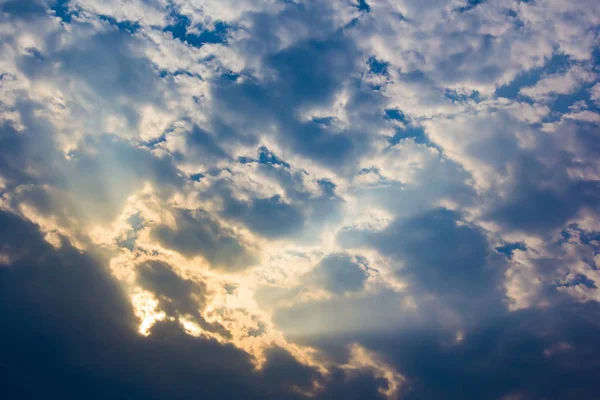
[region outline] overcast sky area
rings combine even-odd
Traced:
[[[471,399],[507,400],[600,399],[600,1],[589,0],[0,0],[0,399],[121,400],[264,399],[392,400]]]

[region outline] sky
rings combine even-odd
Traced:
[[[114,399],[119,400],[258,399],[403,400],[460,399],[521,400],[599,398],[600,387],[600,2],[593,0],[0,0],[0,397],[7,399]]]

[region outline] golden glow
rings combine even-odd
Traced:
[[[387,389],[380,388],[380,392],[388,398],[398,398],[400,388],[405,379],[405,378],[391,367],[382,361],[375,353],[371,352],[357,344],[353,344],[350,349],[351,351],[351,356],[350,361],[342,367],[349,370],[358,369],[369,369],[373,371],[374,376],[385,380],[389,383]]]
[[[158,301],[152,293],[145,291],[139,291],[131,295],[131,298],[135,314],[140,321],[138,328],[139,333],[145,336],[149,336],[151,327],[157,322],[166,319],[166,314],[158,308],[159,304]]]
[[[101,248],[111,253],[110,269],[114,277],[122,283],[131,300],[134,312],[139,321],[138,332],[144,336],[150,335],[152,328],[157,322],[169,319],[178,322],[186,333],[192,336],[209,338],[235,346],[251,355],[256,369],[260,370],[266,363],[266,351],[274,346],[283,348],[301,363],[316,369],[324,375],[328,375],[329,363],[315,349],[290,343],[271,321],[271,310],[262,309],[254,298],[257,287],[267,284],[293,288],[302,286],[301,277],[312,269],[325,254],[338,251],[333,232],[323,236],[323,240],[312,245],[267,240],[256,236],[243,227],[224,222],[225,226],[232,231],[253,250],[260,263],[252,269],[230,272],[214,269],[202,256],[186,257],[176,251],[163,247],[150,236],[151,228],[158,223],[177,228],[172,211],[175,206],[199,207],[197,199],[179,194],[167,203],[159,198],[148,183],[142,190],[129,196],[121,212],[113,221],[88,223],[84,220],[74,223],[86,213],[79,214],[74,218],[68,214],[61,220],[55,217],[45,217],[28,204],[21,204],[17,212],[40,225],[47,241],[57,248],[61,245],[60,235],[64,236],[82,250]],[[228,332],[228,336],[205,330],[190,315],[167,316],[155,294],[139,287],[136,281],[138,267],[148,261],[158,261],[167,264],[183,279],[194,281],[206,288],[202,294],[204,309],[197,310],[208,323],[221,325]],[[403,378],[368,351],[358,346],[352,346],[350,362],[342,367],[349,373],[358,369],[370,369],[377,376],[390,382],[384,394],[389,397],[395,396]],[[386,261],[373,252],[365,250],[363,255],[372,263],[379,263],[381,276],[369,283],[367,287],[380,285],[383,275],[395,291],[402,291],[404,285],[390,274]],[[291,306],[296,303],[330,298],[331,294],[317,288],[307,287],[277,306]],[[315,381],[311,389],[295,388],[300,393],[309,397],[323,389],[321,383]],[[121,245],[131,236],[136,240],[133,247]],[[142,222],[134,229],[131,222],[132,217]],[[2,206],[6,208],[11,203],[4,198]],[[201,204],[207,209],[215,205]]]

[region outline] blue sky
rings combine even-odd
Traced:
[[[0,0],[0,368],[0,391],[5,398],[120,399],[263,398],[286,399],[590,399],[598,396],[600,280],[600,3],[593,1],[338,0]]]

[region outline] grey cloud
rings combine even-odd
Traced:
[[[520,187],[508,202],[493,210],[490,217],[511,227],[531,232],[551,232],[563,226],[583,208],[594,209],[600,202],[600,186],[595,182],[574,182],[559,190],[525,187]]]
[[[177,275],[168,264],[157,262],[148,262],[138,267],[137,274],[138,276],[137,281],[143,288],[151,291],[160,297],[167,298],[172,304],[176,311],[186,314],[197,315],[200,310],[204,307],[206,290],[206,285],[189,280],[184,279]]]
[[[337,370],[332,373],[332,382],[326,387],[324,393],[320,396],[324,399],[337,399],[337,398],[349,400],[374,399],[384,399],[387,397],[380,391],[388,388],[388,382],[382,378],[374,378],[370,372],[366,370],[359,371],[353,376],[349,376],[340,370]]]
[[[341,294],[348,292],[360,291],[363,287],[369,275],[366,270],[367,266],[361,265],[355,261],[348,254],[334,254],[325,257],[317,266],[306,275],[305,279],[309,282],[323,287],[332,293]]]
[[[427,296],[432,295],[437,298],[442,308],[448,307],[461,315],[468,321],[473,322],[481,318],[502,312],[506,307],[503,303],[502,283],[505,266],[502,260],[490,247],[482,231],[462,221],[460,215],[455,212],[444,209],[436,209],[411,218],[395,220],[381,232],[359,232],[345,231],[341,233],[340,239],[343,244],[353,247],[368,244],[404,267],[396,269],[396,274],[410,282],[409,291],[422,306],[429,308]]]
[[[161,225],[154,227],[151,234],[163,245],[176,250],[187,256],[203,255],[213,267],[229,271],[237,271],[254,265],[257,261],[251,250],[237,240],[233,233],[220,225],[217,221],[202,210],[193,211],[181,210],[176,210],[176,229],[165,225]]]
[[[250,356],[230,345],[188,335],[175,319],[185,314],[206,330],[228,337],[225,328],[202,318],[210,292],[206,284],[178,274],[168,263],[150,262],[137,266],[135,284],[154,294],[171,320],[156,323],[147,339],[140,337],[129,300],[106,268],[113,254],[83,237],[85,251],[73,247],[65,236],[57,249],[46,243],[37,226],[0,211],[0,370],[0,397],[85,399],[301,398],[300,392],[320,388],[314,398],[379,398],[387,383],[368,369],[346,370],[352,343],[365,347],[407,378],[401,399],[594,398],[598,391],[598,259],[597,208],[600,203],[597,108],[587,90],[596,82],[587,81],[577,92],[547,88],[549,93],[564,93],[551,101],[519,96],[519,88],[533,85],[554,68],[597,63],[598,2],[426,0],[328,2],[245,2],[133,1],[0,0],[2,45],[8,55],[0,79],[0,120],[0,139],[0,206],[16,210],[27,205],[65,232],[98,223],[104,229],[122,212],[130,197],[150,183],[162,205],[197,198],[215,212],[172,210],[175,224],[150,227],[151,238],[186,257],[203,256],[216,274],[244,271],[258,262],[253,249],[225,225],[246,226],[271,251],[310,247],[325,257],[288,289],[266,267],[255,270],[268,284],[253,292],[257,305],[290,342],[312,345],[329,365],[329,375],[301,363],[280,347],[267,350],[263,370],[254,370]],[[149,105],[167,114],[171,125],[156,140],[141,134],[141,107]],[[533,300],[518,311],[509,311],[513,272],[521,267],[536,284],[518,287]],[[382,256],[393,270],[374,278],[360,252]],[[135,254],[137,233],[146,223],[141,215],[128,221],[133,229],[118,244]],[[258,193],[241,180],[264,178],[282,193]],[[347,223],[337,235],[335,254],[323,238]],[[372,214],[376,219],[377,230],[357,228]],[[388,274],[405,285],[401,289],[379,278]],[[237,155],[258,147],[258,155],[236,160]],[[123,122],[125,132],[104,133]],[[318,298],[310,297],[314,289],[330,292]],[[171,136],[183,122],[192,128]],[[404,113],[393,121],[386,109]],[[228,286],[228,297],[241,293]],[[246,333],[260,336],[264,327]]]
[[[210,331],[217,332],[226,337],[230,335],[221,325],[214,323],[208,323],[202,316],[206,303],[205,297],[207,290],[205,284],[185,279],[179,276],[175,273],[170,265],[159,262],[148,262],[138,267],[137,272],[137,281],[143,288],[152,292],[160,299],[161,309],[165,311],[168,315],[176,318],[180,316],[190,316],[204,329]]]
[[[552,234],[576,217],[582,210],[592,210],[598,202],[598,188],[596,182],[585,171],[589,168],[596,169],[597,148],[590,140],[590,133],[597,128],[597,124],[583,121],[561,121],[553,123],[555,132],[545,132],[539,124],[529,124],[518,119],[519,115],[492,108],[482,115],[459,117],[460,121],[457,126],[444,124],[435,127],[433,141],[445,142],[447,134],[457,136],[457,146],[449,155],[456,163],[464,165],[472,175],[482,174],[488,182],[481,182],[484,186],[491,183],[487,191],[476,196],[474,200],[481,208],[484,219],[495,221],[506,229],[538,234]],[[471,138],[460,137],[465,130],[478,133]],[[524,143],[530,141],[530,146]]]
[[[413,143],[399,144],[402,148],[392,146],[384,150],[381,159],[386,161],[375,160],[379,165],[384,164],[388,168],[384,172],[377,167],[362,170],[355,178],[359,179],[363,175],[371,175],[377,179],[372,183],[352,188],[353,193],[366,203],[378,206],[390,211],[396,218],[400,218],[426,212],[436,205],[440,199],[449,199],[463,206],[473,205],[477,197],[474,188],[470,185],[471,175],[458,164],[446,158],[443,153],[431,152],[425,145]],[[409,165],[404,165],[397,168],[411,170],[412,177],[409,182],[402,182],[395,175],[395,168],[387,166],[387,161],[392,165],[397,160],[401,160],[416,154],[424,155],[424,161]]]
[[[275,348],[267,353],[267,360],[263,371],[255,371],[248,355],[229,345],[224,345],[212,340],[192,337],[184,333],[179,325],[170,322],[158,323],[146,339],[136,333],[136,321],[127,298],[103,266],[106,260],[74,249],[66,239],[60,249],[55,249],[45,242],[37,227],[5,212],[0,212],[0,241],[3,254],[10,254],[10,265],[0,268],[0,317],[3,322],[0,332],[0,365],[5,372],[0,378],[3,394],[9,398],[29,398],[48,397],[102,399],[108,395],[116,399],[186,399],[198,397],[259,399],[264,398],[287,399],[301,398],[293,388],[311,389],[313,380],[321,382],[326,388],[334,384],[339,386],[339,379],[348,379],[347,386],[377,388],[380,382],[363,374],[360,381],[334,368],[334,381],[314,369],[300,364],[282,349]],[[181,297],[195,287],[188,282],[174,277],[158,267],[159,273],[150,272],[145,281],[160,293],[184,301]]]
[[[222,159],[228,159],[229,157],[225,151],[219,144],[219,139],[209,132],[195,125],[192,130],[186,134],[186,143],[191,154],[191,159],[197,160],[204,164],[221,160]]]
[[[47,11],[43,0],[3,0],[0,4],[0,12],[5,13],[11,17],[14,18],[26,20],[31,20],[45,15]]]
[[[48,183],[54,181],[58,178],[48,166],[57,166],[58,153],[48,135],[41,134],[41,127],[36,121],[36,126],[23,132],[17,131],[12,124],[5,122],[0,127],[0,170],[0,174],[9,184],[14,185],[43,182]],[[28,110],[25,114],[27,119],[36,108]]]
[[[454,333],[440,326],[424,326],[408,321],[394,330],[374,332],[368,329],[352,332],[321,331],[310,335],[301,336],[299,341],[343,358],[344,349],[347,343],[358,343],[376,352],[407,379],[401,390],[400,398],[413,399],[441,398],[446,399],[485,398],[537,398],[556,399],[593,397],[599,388],[595,379],[599,366],[594,360],[598,357],[598,350],[594,343],[600,328],[593,318],[599,311],[598,303],[591,302],[584,304],[567,303],[552,309],[529,309],[497,316],[478,327],[466,332],[459,342]],[[367,328],[371,318],[370,309],[359,309],[351,318],[361,320]],[[378,308],[373,304],[373,311],[378,312]]]
[[[597,349],[592,344],[599,330],[598,324],[590,317],[598,313],[598,304],[590,302],[586,304],[564,304],[554,309],[537,309],[523,310],[501,316],[464,335],[458,342],[452,333],[436,327],[409,329],[399,329],[394,332],[374,333],[368,331],[349,335],[337,333],[310,336],[303,342],[331,352],[339,351],[340,343],[358,342],[371,349],[377,351],[401,373],[407,378],[401,398],[415,399],[436,398],[455,399],[466,398],[500,398],[519,395],[524,398],[542,398],[555,399],[585,397],[593,397],[598,388],[594,378],[599,366],[593,360],[597,355]],[[369,314],[357,313],[356,318],[369,318]]]
[[[248,201],[239,200],[229,195],[224,198],[225,202],[224,209],[222,215],[227,218],[231,218],[239,220],[248,226],[251,230],[268,238],[273,238],[290,236],[298,233],[304,225],[305,219],[302,211],[299,207],[283,202],[280,195],[275,195],[269,198],[255,198]]]
[[[232,121],[242,130],[254,129],[258,131],[267,129],[275,124],[278,130],[277,137],[281,144],[325,165],[334,168],[348,163],[355,157],[366,152],[371,147],[365,132],[353,129],[340,130],[310,121],[302,121],[297,118],[297,112],[303,108],[330,106],[336,94],[343,89],[349,89],[351,98],[356,99],[361,90],[356,79],[359,65],[355,60],[359,55],[350,38],[345,36],[343,30],[332,30],[321,37],[301,40],[284,49],[261,49],[261,62],[266,72],[260,80],[252,77],[249,70],[242,83],[226,79],[213,82],[213,97],[222,110],[219,114],[221,118]],[[269,25],[260,23],[252,34],[258,35],[239,45],[250,46],[258,39],[263,42],[277,34],[269,29]],[[294,23],[307,24],[311,17],[300,11]],[[306,7],[301,5],[293,5],[290,9]],[[360,101],[360,105],[364,106],[366,102]],[[273,16],[261,16],[268,19]]]
[[[598,314],[598,303],[566,304],[554,310],[532,309],[508,314],[465,335],[461,342],[452,344],[452,339],[431,331],[396,337],[388,336],[374,336],[362,339],[366,346],[384,352],[386,356],[410,382],[404,397],[408,399],[443,398],[451,399],[470,398],[504,398],[508,397],[560,399],[593,397],[599,388],[593,377],[598,372],[598,364],[593,361],[598,355],[597,349],[591,344],[600,327],[589,316]]]
[[[36,204],[49,215],[52,211],[62,215],[67,208],[77,216],[96,220],[100,218],[113,219],[121,209],[132,190],[141,189],[147,180],[154,185],[158,194],[166,195],[182,185],[184,180],[177,169],[169,159],[158,157],[148,151],[116,137],[105,135],[94,138],[88,137],[76,148],[71,151],[68,160],[58,148],[55,139],[57,133],[47,119],[35,115],[42,105],[29,102],[17,105],[23,129],[18,131],[10,124],[5,123],[0,129],[0,141],[3,145],[0,154],[0,174],[11,189],[19,185],[30,184],[38,185],[37,189],[22,191],[34,195],[29,200]],[[44,185],[49,185],[51,189],[61,190],[60,195],[40,192],[49,190]],[[69,195],[76,195],[77,201],[65,208]],[[53,210],[48,208],[53,203]]]
[[[295,207],[301,207],[305,215],[305,222],[301,234],[296,236],[306,240],[314,239],[315,233],[325,228],[329,223],[334,222],[343,214],[344,200],[336,194],[336,184],[326,179],[317,179],[318,193],[313,193],[304,186],[303,178],[310,176],[306,171],[297,169],[263,147],[259,152],[259,160],[241,159],[243,163],[254,162],[258,163],[258,172],[267,177],[276,180],[282,188],[285,195]]]
[[[317,234],[340,218],[343,212],[344,201],[336,192],[336,184],[326,179],[320,179],[278,157],[265,147],[260,147],[257,159],[247,156],[239,157],[238,162],[245,165],[251,165],[254,172],[270,181],[274,181],[281,187],[282,193],[267,197],[262,193],[244,188],[237,188],[236,183],[241,174],[237,170],[233,179],[226,177],[231,170],[225,169],[226,173],[212,182],[208,188],[201,193],[202,197],[218,203],[221,207],[219,216],[245,225],[254,232],[268,238],[294,238],[304,243],[316,240]],[[219,176],[219,169],[207,170],[207,175]],[[317,190],[306,185],[306,181],[316,181]]]
[[[486,150],[478,154],[496,164],[496,171],[506,175],[508,170],[515,179],[509,182],[504,198],[491,197],[487,217],[497,221],[507,227],[533,233],[552,233],[566,224],[582,210],[593,210],[600,201],[600,190],[596,181],[575,175],[571,171],[581,170],[594,164],[598,150],[590,141],[589,132],[594,129],[593,124],[582,123],[575,127],[569,122],[561,124],[563,135],[549,136],[539,132],[539,143],[535,150],[529,151],[518,148],[515,139],[507,139],[495,138],[485,143]],[[494,154],[493,148],[503,150]]]
[[[151,104],[161,108],[165,108],[164,93],[170,89],[168,80],[160,78],[159,73],[148,58],[141,52],[145,42],[128,32],[118,30],[107,24],[97,32],[87,35],[82,39],[78,38],[67,45],[61,44],[59,38],[51,36],[46,39],[43,50],[33,49],[16,60],[18,68],[29,78],[35,80],[48,79],[60,84],[71,96],[66,97],[67,105],[71,110],[80,114],[88,125],[87,129],[96,129],[101,126],[104,118],[111,114],[120,115],[127,120],[130,129],[137,129],[140,119],[138,112],[138,105]],[[95,107],[91,110],[80,101],[84,100]]]

